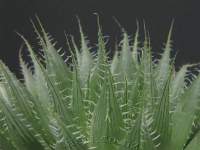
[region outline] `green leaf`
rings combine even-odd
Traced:
[[[200,137],[200,133],[199,131],[195,137],[186,148],[185,150],[198,150],[199,148]]]
[[[184,93],[180,98],[179,102],[175,111],[172,115],[172,136],[171,141],[172,145],[172,149],[179,149],[183,147],[186,143],[192,129],[193,123],[195,119],[195,113],[198,108],[199,104],[199,94],[200,86],[199,88],[200,82],[200,76],[198,76],[198,77],[193,83],[190,87],[188,87]],[[175,145],[174,143],[175,141]]]
[[[119,108],[119,105],[116,100],[114,93],[113,84],[112,86],[111,72],[101,86],[101,91],[100,96],[96,105],[95,108],[93,115],[91,127],[91,143],[97,146],[97,149],[101,149],[102,146],[106,150],[110,149],[116,150],[116,148],[115,144],[119,142],[122,139],[123,135],[122,129],[123,127],[123,123],[122,116],[121,112]]]
[[[168,34],[167,41],[164,48],[164,53],[162,55],[161,60],[160,58],[159,63],[157,67],[158,76],[157,77],[158,81],[157,79],[159,85],[162,86],[164,84],[168,77],[167,75],[168,75],[170,68],[170,64],[171,58],[170,60],[171,46],[171,39],[173,26],[174,22],[172,22],[170,29]]]
[[[171,72],[168,76],[168,79],[165,84],[162,90],[160,91],[162,92],[161,96],[158,101],[158,104],[155,109],[154,119],[153,128],[159,136],[159,140],[158,138],[160,144],[159,149],[163,149],[167,146],[170,139],[171,134],[170,131],[170,123],[171,119],[170,114],[169,95],[169,91],[171,78]]]
[[[81,81],[82,86],[84,87],[87,81],[88,77],[93,65],[93,59],[90,52],[88,46],[86,45],[88,45],[85,37],[83,33],[83,31],[79,20],[78,18],[80,32],[81,38],[81,52],[79,57],[80,57],[79,61],[81,62],[79,64],[78,62],[79,69],[79,73]]]

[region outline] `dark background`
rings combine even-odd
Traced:
[[[65,41],[64,30],[68,34],[74,35],[78,43],[79,35],[76,17],[77,14],[80,18],[85,32],[91,42],[96,42],[96,33],[97,29],[96,22],[96,17],[93,13],[97,12],[100,16],[103,29],[105,35],[111,36],[107,47],[113,48],[115,41],[120,39],[120,30],[112,18],[114,15],[128,32],[133,36],[136,28],[136,19],[142,23],[143,18],[145,20],[147,27],[150,32],[153,50],[160,52],[166,39],[167,34],[173,17],[175,20],[173,35],[173,47],[178,53],[176,63],[178,68],[181,64],[200,62],[200,5],[195,1],[190,0],[186,1],[182,0],[162,0],[158,1],[150,0],[142,1],[130,0],[106,0],[108,1],[86,0],[73,1],[67,0],[0,0],[0,57],[11,69],[13,71],[19,75],[18,54],[18,50],[23,41],[16,35],[15,31],[19,32],[34,44],[35,36],[30,21],[31,17],[34,21],[36,13],[40,18],[46,29],[57,40],[59,45],[65,48]]]

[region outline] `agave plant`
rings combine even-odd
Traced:
[[[98,34],[97,53],[91,52],[91,49],[79,23],[80,31],[80,46],[77,46],[72,37],[67,40],[68,46],[71,55],[64,60],[64,55],[63,50],[56,50],[55,45],[50,35],[46,33],[39,20],[37,27],[33,24],[36,33],[39,40],[39,44],[42,50],[35,51],[34,49],[24,37],[20,35],[24,42],[28,50],[31,62],[24,62],[21,50],[19,57],[22,72],[24,77],[22,82],[15,77],[2,61],[0,64],[0,150],[7,150],[105,150],[199,150],[200,136],[200,113],[199,109],[200,101],[200,75],[195,75],[189,70],[193,65],[188,64],[183,66],[180,70],[175,71],[174,62],[175,58],[170,56],[172,49],[171,43],[172,25],[171,27],[164,47],[164,51],[159,59],[154,59],[152,54],[149,36],[145,30],[145,38],[143,42],[138,42],[139,31],[138,27],[133,39],[130,37],[124,29],[122,29],[122,40],[119,44],[114,56],[112,60],[108,59],[108,54],[106,48],[106,44],[101,27],[98,22]]]

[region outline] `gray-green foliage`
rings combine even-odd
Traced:
[[[200,141],[200,113],[199,109],[200,101],[200,76],[194,75],[187,69],[193,65],[185,65],[177,73],[174,68],[174,59],[170,58],[172,26],[170,29],[161,59],[156,62],[152,58],[152,54],[149,36],[145,30],[145,42],[138,41],[139,31],[139,27],[133,39],[132,39],[123,28],[122,33],[123,38],[119,45],[112,61],[108,60],[106,46],[101,27],[98,22],[98,35],[97,54],[91,53],[88,43],[81,26],[79,26],[81,38],[80,43],[80,48],[75,43],[73,38],[68,40],[68,49],[71,53],[72,63],[67,65],[62,58],[61,50],[56,50],[55,44],[39,22],[39,27],[34,26],[41,47],[43,51],[35,51],[34,49],[24,37],[20,35],[24,41],[29,52],[32,63],[31,67],[24,61],[20,51],[20,62],[21,68],[24,78],[24,82],[20,82],[9,70],[3,62],[0,62],[0,150],[92,150],[90,149],[100,150],[198,150]],[[194,77],[190,84],[187,84],[188,74]]]

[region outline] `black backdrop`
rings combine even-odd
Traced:
[[[34,44],[34,39],[35,39],[30,19],[36,20],[33,18],[37,14],[42,21],[47,31],[51,33],[56,40],[58,41],[59,45],[65,47],[65,41],[64,30],[68,34],[74,35],[78,42],[79,37],[77,23],[75,15],[80,17],[84,30],[90,41],[95,42],[96,40],[96,16],[93,14],[97,12],[100,15],[101,21],[105,35],[112,36],[109,41],[108,45],[114,45],[116,39],[119,39],[120,35],[120,30],[112,18],[114,15],[124,27],[130,34],[130,35],[134,33],[136,28],[136,19],[140,21],[145,20],[151,36],[153,49],[155,51],[160,51],[166,38],[169,27],[173,18],[175,19],[175,24],[173,33],[174,49],[178,51],[177,59],[176,63],[178,68],[181,64],[189,63],[200,62],[200,6],[197,1],[187,0],[161,0],[156,2],[155,0],[148,0],[144,1],[140,0],[109,0],[105,1],[101,0],[100,1],[94,0],[47,0],[0,0],[0,57],[11,69],[13,71],[19,74],[18,55],[18,51],[22,41],[14,31],[20,32]]]

